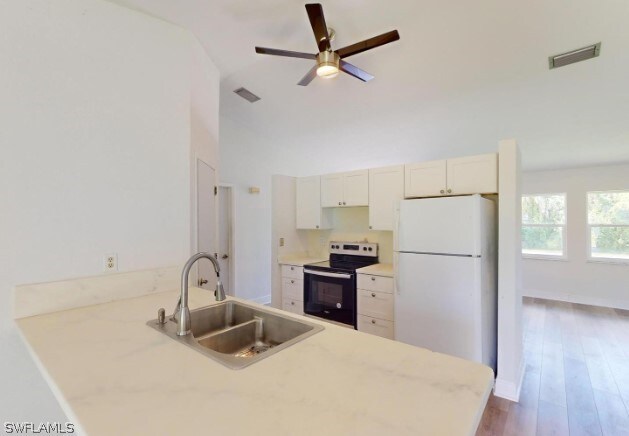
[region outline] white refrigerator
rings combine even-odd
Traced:
[[[400,341],[439,352],[486,364],[496,370],[497,313],[497,233],[494,202],[477,195],[466,196],[403,200],[399,203],[396,215],[395,253],[394,262],[396,270],[395,317],[395,338]]]

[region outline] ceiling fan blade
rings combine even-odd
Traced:
[[[330,45],[328,30],[323,13],[323,9],[321,4],[316,3],[314,4],[307,4],[305,5],[317,44],[319,52],[330,50],[331,46]]]
[[[348,46],[335,51],[341,58],[345,58],[389,43],[400,39],[398,31],[394,30]]]
[[[317,74],[317,70],[318,66],[316,64],[298,83],[298,85],[302,86],[306,86],[315,78]]]
[[[284,50],[268,48],[260,47],[255,47],[256,53],[263,54],[280,56],[297,58],[310,59],[316,59],[316,54],[311,54],[307,53]]]
[[[342,60],[340,60],[340,70],[364,82],[370,81],[375,78],[368,73],[349,63]]]

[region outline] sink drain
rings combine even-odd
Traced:
[[[262,353],[272,348],[274,346],[272,345],[254,345],[238,352],[234,354],[237,357],[251,357]]]

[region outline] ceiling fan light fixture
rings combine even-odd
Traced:
[[[334,52],[330,51],[322,51],[317,56],[317,69],[316,71],[318,76],[324,78],[332,78],[336,77],[339,73],[340,58],[338,54]]]

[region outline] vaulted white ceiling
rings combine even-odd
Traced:
[[[315,53],[316,48],[302,0],[113,0],[117,3],[137,9],[190,29],[197,36],[222,73],[221,114],[286,147],[288,153],[318,152],[356,157],[356,167],[373,160],[394,163],[397,150],[424,160],[494,150],[499,139],[515,137],[521,143],[525,167],[531,169],[629,162],[629,25],[629,3],[624,0],[479,0],[399,0],[333,0],[322,2],[328,25],[338,32],[333,47],[338,48],[396,28],[402,40],[352,57],[349,61],[377,77],[367,84],[345,75],[332,80],[315,79],[308,88],[295,85],[312,65],[311,61],[256,55],[254,45]],[[548,70],[548,56],[602,41],[601,57],[555,70]],[[252,105],[231,92],[242,85],[263,98]]]

